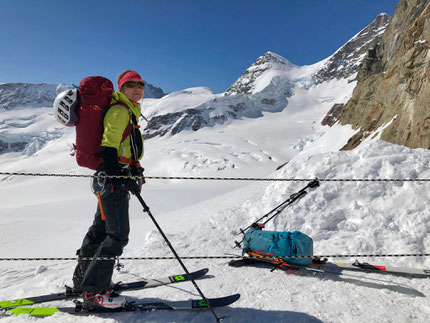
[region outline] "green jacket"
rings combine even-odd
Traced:
[[[129,110],[122,105],[114,105],[110,107],[105,115],[103,123],[104,127],[104,130],[102,138],[101,146],[110,147],[117,149],[118,157],[132,158],[130,142],[130,136],[127,136],[125,140],[121,143],[122,137],[125,130],[129,125],[131,116],[130,113],[133,113],[138,121],[141,111],[141,106],[137,103],[133,105],[129,99],[121,92],[114,92],[112,95],[112,105],[119,101],[124,103],[131,109]],[[142,154],[138,157],[139,161],[143,156],[143,146],[142,148]],[[143,137],[142,142],[143,144]]]

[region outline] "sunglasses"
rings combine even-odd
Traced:
[[[124,83],[124,86],[128,88],[133,88],[137,87],[141,89],[143,89],[145,85],[145,83],[141,81],[135,82],[137,81],[129,81]]]

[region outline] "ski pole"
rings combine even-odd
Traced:
[[[296,201],[300,199],[307,194],[307,193],[304,189],[300,191],[292,195],[291,195],[290,199],[287,200],[288,204],[284,204],[278,207],[275,214],[274,214],[263,223],[263,224],[267,224],[270,221],[275,217],[281,213],[285,208],[292,204]]]
[[[193,279],[185,265],[180,258],[166,236],[161,228],[150,211],[149,207],[147,205],[144,201],[140,194],[136,192],[132,192],[137,198],[141,204],[145,213],[147,213],[162,236],[170,249],[176,258],[194,286],[197,291],[208,306],[209,310],[211,311],[215,318],[217,322],[221,322],[222,318],[219,318],[212,307],[209,300],[205,296],[198,286],[194,279]]]
[[[291,195],[287,200],[283,202],[272,210],[254,222],[258,222],[267,217],[272,213],[278,210],[278,212],[274,215],[278,215],[283,209],[302,197],[306,194],[306,189],[309,188],[318,187],[319,183],[317,179],[315,179],[307,184],[306,186],[299,191]],[[252,224],[245,229],[240,231],[245,231],[252,227]],[[273,216],[267,220],[264,224],[271,220],[274,216]]]
[[[274,212],[278,211],[263,223],[266,224],[271,220],[282,212],[285,208],[301,198],[307,194],[306,189],[311,188],[318,187],[319,183],[318,179],[315,179],[310,182],[303,188],[297,192],[293,194],[286,200],[264,215],[260,218],[256,220],[250,225],[244,229],[240,229],[238,235],[241,234],[245,235],[245,232],[252,227],[254,223],[257,223],[270,215]],[[235,247],[241,248],[241,244],[244,240],[244,236],[240,242],[235,241]]]

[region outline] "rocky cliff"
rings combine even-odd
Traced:
[[[430,148],[430,0],[400,0],[397,6],[391,22],[376,48],[369,50],[358,72],[358,83],[351,98],[344,107],[335,106],[329,113],[325,121],[331,124],[337,120],[342,124],[351,124],[354,128],[359,130],[342,149],[351,149],[357,146],[366,138],[373,138],[380,135],[382,140],[414,148]]]
[[[380,42],[381,38],[390,22],[391,18],[388,14],[382,13],[375,18],[374,21],[356,35],[351,39],[331,56],[320,70],[316,73],[316,83],[318,84],[333,79],[347,78],[356,74],[361,63],[369,48],[373,48],[376,44]]]

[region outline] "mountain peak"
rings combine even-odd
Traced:
[[[276,64],[280,64],[288,66],[293,66],[293,64],[283,57],[273,52],[269,51],[267,51],[264,55],[258,58],[254,64],[269,63]]]
[[[378,19],[378,17],[385,17],[389,19],[392,17],[387,13],[383,12],[381,13],[375,18]]]
[[[295,65],[290,62],[286,59],[279,55],[268,50],[264,55],[259,57],[244,73],[240,78],[235,81],[227,90],[225,93],[226,96],[238,94],[252,94],[255,84],[256,79],[262,75],[266,71],[270,69],[286,71],[291,69]]]

